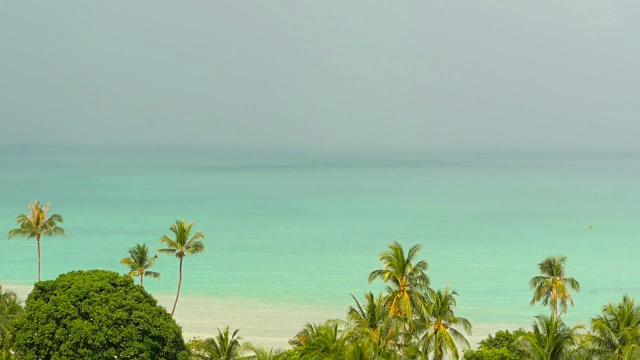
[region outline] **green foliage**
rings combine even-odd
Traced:
[[[401,323],[400,336],[394,347],[400,348],[407,347],[412,341],[410,329],[413,325],[414,313],[421,314],[425,312],[425,294],[429,289],[429,279],[427,275],[428,265],[426,260],[414,261],[421,247],[420,245],[413,245],[406,254],[403,248],[399,243],[394,241],[388,248],[390,250],[380,253],[379,258],[383,265],[381,269],[375,270],[370,273],[368,279],[370,284],[377,279],[380,279],[387,284],[385,306],[389,309],[388,316],[396,319]]]
[[[530,288],[535,291],[530,304],[531,306],[540,301],[545,306],[549,306],[557,319],[562,313],[566,313],[568,308],[568,302],[573,308],[574,304],[573,298],[569,290],[573,290],[577,292],[580,290],[580,284],[576,279],[565,276],[565,270],[564,266],[567,259],[566,255],[545,258],[538,266],[541,275],[534,277],[530,280]],[[561,312],[558,311],[558,306],[560,306]]]
[[[294,347],[294,348],[286,350],[281,354],[276,357],[277,360],[296,360],[301,359],[303,348],[301,347]]]
[[[540,315],[535,317],[533,327],[533,331],[520,336],[516,341],[516,346],[522,350],[529,357],[534,360],[549,360],[556,359],[560,360],[571,359],[585,359],[589,358],[581,336],[578,332],[583,327],[579,325],[573,327],[569,327],[559,318],[552,316]]]
[[[390,286],[387,287],[388,306],[390,310],[389,316],[399,316],[406,319],[409,323],[411,322],[413,310],[422,306],[423,300],[422,294],[429,288],[429,279],[426,273],[428,265],[424,259],[414,264],[413,261],[421,247],[420,245],[416,245],[409,249],[405,257],[405,251],[400,244],[394,241],[389,247],[389,251],[382,252],[379,256],[379,260],[383,263],[383,268],[371,272],[369,276],[369,284],[379,278]]]
[[[160,273],[148,270],[154,265],[157,258],[157,254],[153,257],[149,258],[149,250],[147,244],[138,244],[128,251],[129,257],[121,259],[120,263],[129,267],[129,271],[127,275],[132,277],[136,276],[140,276],[140,285],[144,287],[144,277],[148,276],[149,277],[156,278],[160,277]]]
[[[499,349],[487,349],[469,350],[465,352],[463,359],[466,360],[518,360],[527,359],[519,357],[511,352],[505,348],[501,348]]]
[[[89,271],[75,271],[61,275],[55,280],[37,283],[27,299],[25,314],[11,325],[15,335],[11,347],[21,359],[151,359],[180,359],[186,356],[187,350],[182,337],[180,328],[163,307],[159,306],[156,300],[141,287],[134,285],[132,279],[110,271],[93,270]]]
[[[9,326],[11,322],[20,317],[25,311],[18,300],[15,292],[8,290],[2,290],[2,286],[0,286],[0,350],[5,351],[9,350],[9,344],[10,330]]]
[[[512,332],[508,331],[508,330],[496,332],[494,336],[490,335],[479,343],[478,350],[469,350],[465,351],[463,359],[468,360],[525,360],[530,359],[524,352],[516,347],[515,343],[516,339],[528,333],[524,329],[519,329]]]
[[[280,356],[284,353],[281,349],[267,348],[259,346],[248,345],[247,348],[255,354],[247,358],[254,360],[273,360],[280,359]]]
[[[233,360],[242,358],[249,349],[249,345],[241,342],[242,338],[238,336],[239,330],[235,330],[231,335],[229,332],[229,327],[227,326],[222,331],[218,328],[218,335],[214,338],[208,338],[204,340],[196,339],[189,342],[188,346],[192,354],[191,359],[214,360]]]
[[[325,359],[344,359],[348,351],[349,333],[342,328],[339,321],[331,320],[321,324],[308,324],[289,342],[292,346],[300,348],[300,359],[316,359],[320,360]]]
[[[347,323],[350,327],[352,340],[356,343],[352,350],[352,353],[359,352],[366,358],[376,357],[389,358],[394,351],[389,344],[396,344],[399,340],[399,329],[401,325],[397,317],[390,318],[388,315],[389,311],[385,305],[387,302],[387,298],[381,294],[375,296],[369,291],[364,294],[365,302],[361,303],[352,295],[356,305],[350,307],[347,314]]]
[[[205,247],[201,240],[205,238],[205,234],[198,230],[191,238],[191,233],[193,226],[193,221],[188,223],[184,220],[176,220],[174,224],[171,225],[170,230],[174,234],[175,238],[173,239],[165,234],[159,241],[168,247],[159,250],[158,252],[171,255],[175,255],[179,260],[179,278],[176,298],[171,313],[172,317],[175,312],[180,293],[183,273],[182,270],[184,257],[188,255],[201,253],[205,251]]]
[[[37,200],[29,205],[30,215],[22,214],[17,217],[18,228],[15,228],[9,231],[8,236],[9,239],[16,236],[28,237],[27,239],[36,237],[37,243],[38,264],[37,273],[37,281],[40,282],[40,264],[41,260],[40,247],[40,238],[43,236],[52,236],[59,235],[66,236],[65,230],[59,227],[58,224],[63,222],[63,217],[57,213],[47,217],[49,209],[49,204],[43,205]]]
[[[640,306],[636,305],[634,299],[628,295],[624,295],[621,301],[617,304],[609,303],[602,308],[602,314],[592,319],[592,334],[588,337],[593,346],[593,357],[600,359],[640,359]]]
[[[447,357],[455,360],[459,359],[459,350],[457,344],[464,348],[469,348],[469,344],[461,331],[470,334],[472,327],[470,321],[465,318],[459,317],[454,314],[454,309],[456,306],[455,296],[459,294],[447,287],[443,290],[429,290],[427,297],[427,312],[423,317],[423,322],[427,325],[425,333],[420,341],[423,354],[433,353],[435,359],[443,359]]]

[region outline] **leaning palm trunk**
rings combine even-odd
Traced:
[[[176,298],[175,300],[171,314],[173,316],[174,313],[176,308],[180,293],[182,278],[182,271],[183,259],[181,256],[180,260],[179,271],[179,280]]]
[[[205,248],[203,243],[198,239],[202,239],[205,237],[204,233],[198,231],[190,238],[190,232],[194,223],[191,221],[188,225],[185,220],[178,220],[169,228],[175,235],[175,240],[165,235],[159,241],[168,247],[163,249],[158,249],[158,252],[174,255],[180,260],[179,273],[179,282],[176,297],[171,314],[174,314],[179,298],[182,280],[183,260],[185,256],[203,252]]]

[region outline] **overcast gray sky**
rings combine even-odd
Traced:
[[[280,1],[19,1],[0,2],[0,115],[2,144],[33,144],[182,146],[189,145],[237,148],[422,150],[437,149],[543,149],[640,150],[640,1]]]

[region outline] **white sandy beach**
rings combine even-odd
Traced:
[[[331,309],[300,305],[285,305],[275,306],[245,299],[223,299],[205,296],[196,296],[181,294],[175,313],[175,319],[182,328],[185,341],[195,338],[203,338],[214,337],[217,333],[217,328],[228,326],[232,329],[240,329],[239,335],[246,341],[262,346],[286,349],[290,347],[288,341],[308,322],[323,322],[328,319],[344,319],[349,304],[345,304],[344,308],[335,308]],[[475,348],[478,342],[499,330],[514,329],[529,324],[473,324],[473,335],[468,337],[471,347]],[[33,287],[2,282],[3,289],[9,289],[15,291],[23,302]],[[162,306],[170,310],[174,300],[174,295],[163,294],[154,296]]]

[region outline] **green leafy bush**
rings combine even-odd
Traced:
[[[181,329],[163,307],[159,306],[156,300],[141,287],[134,285],[132,279],[110,271],[92,270],[90,271],[75,271],[61,275],[55,280],[41,282],[37,283],[26,301],[25,314],[12,324],[14,337],[12,343],[12,348],[21,359],[179,359],[187,357],[187,350],[182,337]]]

